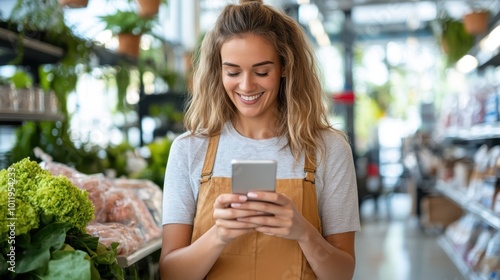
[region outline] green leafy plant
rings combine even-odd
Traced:
[[[144,18],[139,16],[136,12],[132,11],[126,11],[118,10],[113,14],[106,15],[98,17],[106,24],[105,28],[111,30],[115,34],[125,33],[126,34],[135,34],[135,35],[147,33],[151,31],[153,27],[155,22],[155,18]]]
[[[441,30],[439,38],[447,58],[447,65],[450,66],[457,62],[461,58],[472,48],[475,42],[475,38],[466,31],[462,22],[454,19],[448,16],[446,16],[439,20]]]
[[[146,159],[148,164],[148,166],[142,170],[137,174],[131,174],[131,177],[143,179],[147,179],[152,181],[159,186],[163,186],[164,181],[165,169],[167,162],[172,140],[165,138],[160,138],[147,145],[150,152],[150,157]]]
[[[10,79],[15,88],[19,89],[22,88],[29,88],[31,87],[33,83],[33,79],[32,78],[26,71],[22,70],[17,70],[14,74]]]

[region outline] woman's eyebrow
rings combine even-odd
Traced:
[[[269,64],[274,64],[274,62],[270,61],[265,61],[257,63],[253,65],[251,66],[253,67],[257,67]],[[240,67],[239,65],[228,62],[224,62],[223,65],[231,67]]]

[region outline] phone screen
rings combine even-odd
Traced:
[[[245,194],[251,191],[275,191],[276,183],[277,162],[274,160],[232,160],[232,192],[234,193]]]

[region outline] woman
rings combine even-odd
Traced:
[[[360,230],[354,167],[350,148],[343,134],[329,126],[321,86],[316,71],[313,52],[300,26],[291,18],[260,1],[241,1],[240,5],[229,5],[223,10],[211,32],[207,33],[202,43],[199,63],[195,72],[192,94],[185,118],[186,133],[178,137],[172,145],[166,170],[164,191],[163,242],[160,267],[162,279],[352,279],[355,263],[354,239],[356,231]],[[276,192],[252,192],[245,195],[231,194],[231,159],[273,159],[278,161]]]

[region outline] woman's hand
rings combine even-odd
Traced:
[[[232,242],[236,238],[244,234],[254,231],[256,227],[259,227],[260,225],[245,221],[242,221],[238,219],[249,217],[263,215],[264,213],[257,210],[245,209],[240,209],[232,207],[232,205],[237,205],[244,203],[248,200],[247,196],[235,194],[220,194],[214,202],[214,209],[213,216],[215,223],[217,237],[225,244]]]
[[[309,223],[295,207],[291,199],[282,194],[271,192],[250,192],[246,201],[232,203],[231,207],[235,209],[239,209],[247,211],[253,211],[263,214],[237,218],[238,221],[257,225],[254,230],[267,234],[294,240],[299,240],[304,238]]]

